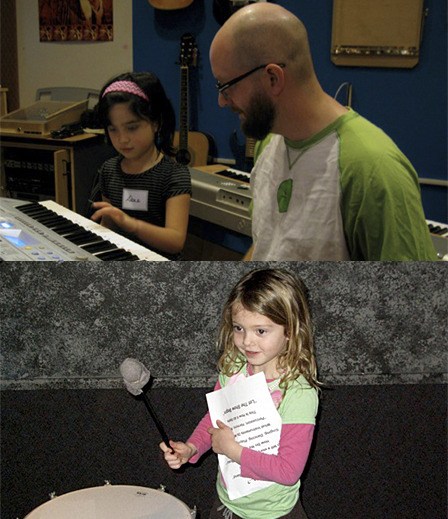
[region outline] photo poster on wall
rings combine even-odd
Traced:
[[[39,14],[39,30],[41,42],[82,41],[113,41],[113,0],[38,0]]]

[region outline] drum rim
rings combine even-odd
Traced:
[[[107,484],[90,487],[85,487],[58,495],[51,499],[42,503],[29,512],[23,519],[33,519],[32,514],[49,505],[55,500],[67,496],[94,490],[101,490],[113,488],[114,489],[120,488],[133,489],[136,491],[140,491],[148,493],[155,493],[155,492],[168,497],[182,505],[190,515],[192,511],[187,504],[175,496],[163,490],[149,487],[145,487],[137,485],[115,484],[105,483]]]

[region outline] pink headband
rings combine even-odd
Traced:
[[[107,94],[111,92],[124,92],[128,93],[133,94],[142,98],[149,102],[149,98],[144,92],[138,85],[131,81],[115,81],[106,88],[102,96],[103,98]]]

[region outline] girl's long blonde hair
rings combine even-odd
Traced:
[[[218,342],[218,348],[221,354],[218,363],[218,367],[223,374],[230,376],[239,371],[245,365],[245,360],[234,344],[233,331],[232,311],[236,305],[240,305],[248,311],[255,312],[267,317],[275,323],[284,327],[287,338],[285,350],[278,355],[278,369],[283,371],[280,384],[285,390],[291,381],[296,380],[300,375],[304,376],[311,386],[316,388],[320,386],[317,376],[317,367],[314,352],[312,319],[308,301],[308,290],[301,279],[284,270],[278,269],[256,269],[243,276],[231,292],[223,310]]]

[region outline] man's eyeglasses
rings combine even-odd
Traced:
[[[215,85],[217,89],[219,94],[224,94],[225,90],[239,82],[257,71],[263,69],[269,65],[269,63],[267,64],[260,65],[241,75],[223,84],[221,84],[218,80]],[[287,65],[283,63],[276,64],[283,68]]]

